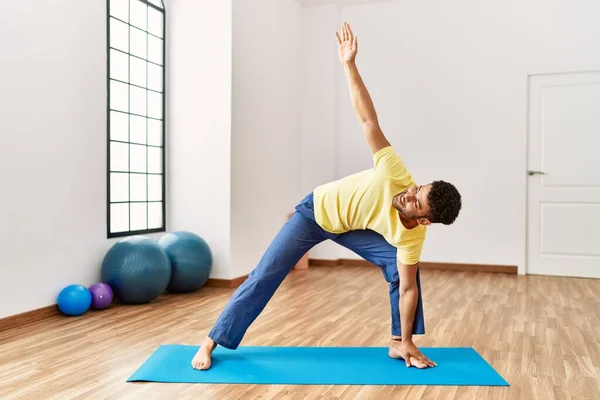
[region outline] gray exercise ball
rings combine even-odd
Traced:
[[[176,293],[186,293],[194,291],[202,287],[208,280],[212,267],[213,260],[211,251],[206,241],[199,236],[193,233],[184,231],[178,231],[164,235],[159,241],[169,258],[172,268],[172,272],[169,284],[166,290]]]
[[[109,284],[120,301],[127,304],[138,304],[147,303],[153,300],[166,290],[171,276],[171,267],[169,259],[163,248],[148,237],[137,236],[126,238],[114,244],[104,257],[101,270],[102,281]]]

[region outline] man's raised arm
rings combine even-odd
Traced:
[[[381,149],[390,145],[390,144],[380,128],[377,116],[372,100],[355,64],[355,59],[358,48],[358,40],[347,23],[343,23],[341,35],[337,32],[336,33],[340,61],[345,71],[348,83],[353,107],[372,153],[374,154]]]

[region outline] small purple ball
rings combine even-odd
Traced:
[[[108,284],[100,282],[93,285],[89,289],[92,296],[92,301],[91,308],[98,310],[104,309],[109,307],[113,300],[113,292],[111,288]]]

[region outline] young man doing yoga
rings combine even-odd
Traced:
[[[413,341],[413,334],[424,334],[424,322],[419,270],[419,261],[428,226],[435,223],[449,225],[455,221],[461,208],[461,196],[452,184],[442,181],[422,185],[416,184],[403,162],[382,132],[372,101],[355,64],[358,42],[349,25],[344,23],[340,34],[336,33],[339,57],[346,74],[353,106],[372,154],[374,167],[317,187],[296,206],[296,211],[278,233],[247,280],[236,290],[192,361],[192,368],[203,370],[210,368],[212,352],[217,345],[236,350],[249,327],[262,311],[284,279],[306,252],[319,243],[329,239],[342,245],[381,268],[389,287],[392,340],[388,356],[404,360],[407,366],[424,368],[437,365],[421,353]]]

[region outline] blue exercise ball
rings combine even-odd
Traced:
[[[159,240],[159,244],[163,247],[170,260],[172,268],[172,273],[167,290],[176,293],[186,293],[194,291],[202,287],[207,281],[211,272],[213,259],[211,251],[206,241],[199,236],[193,233],[184,231],[179,231],[166,234]]]
[[[103,259],[101,270],[101,280],[109,284],[119,300],[126,304],[142,304],[152,301],[165,291],[171,276],[171,266],[168,257],[162,247],[149,238],[142,236],[124,238],[112,246]]]
[[[59,310],[64,314],[70,316],[78,316],[83,314],[90,308],[92,301],[92,297],[90,291],[83,285],[74,284],[65,287],[60,292],[57,299],[57,305]]]

